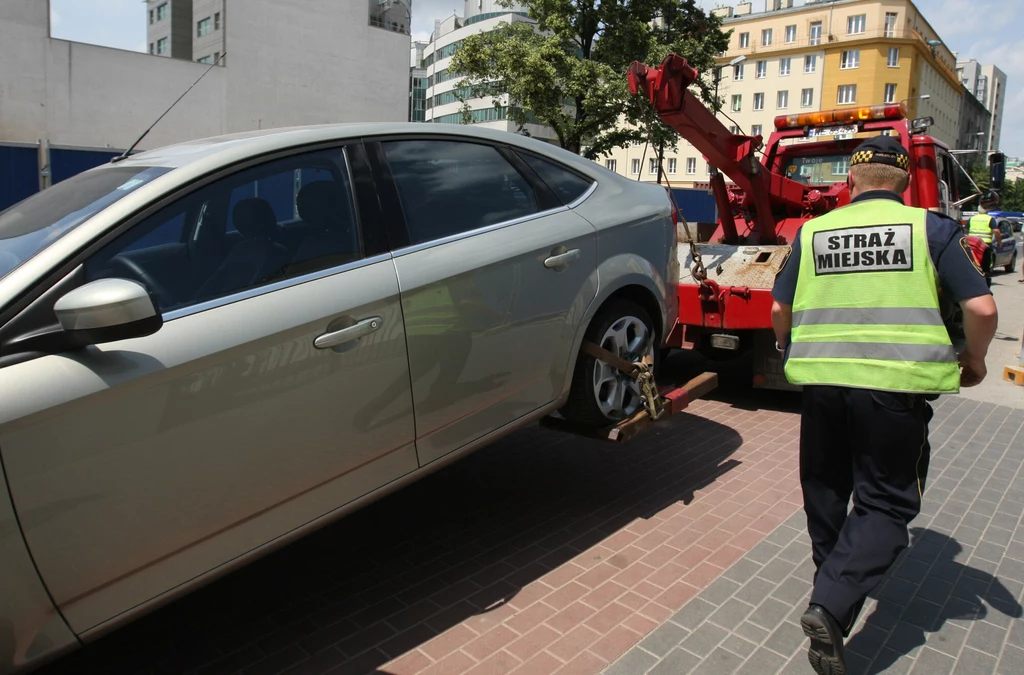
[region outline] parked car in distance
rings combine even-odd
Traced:
[[[201,140],[142,153],[80,174],[0,213],[0,468],[0,673],[29,669],[214,578],[556,410],[581,423],[605,425],[639,409],[639,392],[626,379],[579,351],[585,338],[634,361],[651,358],[676,320],[677,240],[665,188],[630,181],[567,151],[521,136],[460,125],[342,125],[258,132]]]
[[[1017,260],[1017,240],[1012,227],[1012,221],[1005,219],[997,220],[997,224],[1002,237],[1001,243],[997,245],[993,239],[992,245],[994,258],[993,261],[993,269],[1001,267],[1007,272],[1011,273],[1015,271]]]

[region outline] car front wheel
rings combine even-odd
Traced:
[[[637,412],[643,405],[640,389],[629,376],[581,351],[578,356],[569,398],[560,412],[567,420],[588,426],[601,427],[616,423]],[[617,299],[600,310],[588,329],[584,338],[630,362],[645,362],[654,367],[656,335],[653,322],[647,312],[635,302]]]
[[[1015,269],[1017,260],[1017,254],[1018,253],[1014,252],[1010,262],[1004,267],[1004,270],[1009,273],[1013,273]]]

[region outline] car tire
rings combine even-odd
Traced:
[[[559,413],[568,421],[594,428],[607,427],[633,414],[642,407],[638,389],[629,383],[627,377],[581,350],[577,357],[569,398]],[[651,316],[637,303],[627,300],[613,300],[600,310],[586,331],[584,339],[611,351],[634,363],[646,358],[651,361],[659,360],[658,339]]]
[[[1017,260],[1017,255],[1016,250],[1013,255],[1009,264],[1004,267],[1005,272],[1012,273],[1015,271]]]

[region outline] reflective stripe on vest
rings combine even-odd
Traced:
[[[939,311],[937,275],[930,257],[926,229],[927,212],[889,200],[879,199],[853,203],[805,223],[800,234],[801,252],[793,312],[791,343],[784,368],[789,382],[799,385],[830,385],[913,393],[956,393],[959,389],[959,366]]]
[[[991,217],[986,214],[978,214],[969,219],[969,224],[968,235],[974,237],[981,239],[986,243],[991,243],[993,238],[991,224]]]

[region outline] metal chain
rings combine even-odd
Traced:
[[[707,278],[707,272],[702,257],[697,248],[695,240],[690,230],[688,222],[679,206],[662,162],[663,156],[657,157],[659,176],[663,178],[668,189],[671,201],[677,212],[678,216],[682,221],[686,232],[689,245],[690,255],[694,263],[690,274],[698,281],[701,286],[706,286],[705,281]],[[649,131],[647,144],[653,147],[653,131]]]

